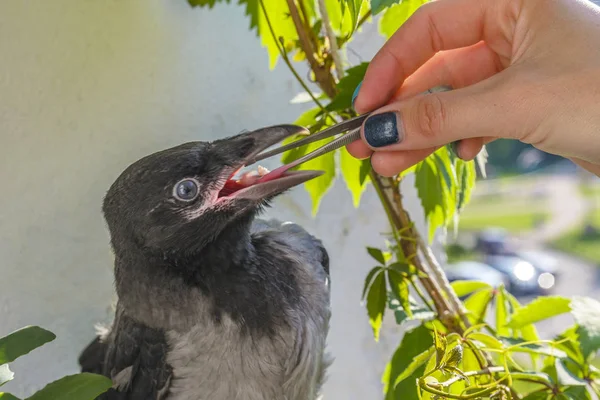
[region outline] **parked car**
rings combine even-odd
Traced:
[[[517,256],[503,255],[485,255],[484,258],[485,263],[499,272],[505,275],[510,281],[510,292],[515,295],[541,295],[550,293],[556,284],[556,277],[551,273],[537,268],[531,263]]]
[[[493,287],[498,287],[503,283],[508,289],[510,286],[510,281],[504,274],[484,263],[476,261],[461,261],[446,265],[445,272],[447,277],[450,282],[461,280],[470,280],[481,281],[486,283]]]
[[[556,280],[560,274],[558,260],[544,251],[517,249],[510,243],[508,234],[505,230],[497,228],[490,228],[481,232],[477,239],[476,249],[484,255],[484,261],[494,268],[504,273],[511,274],[517,278],[516,285],[512,290],[524,292],[518,294],[540,294],[548,292],[555,286]],[[516,275],[513,271],[518,271]]]

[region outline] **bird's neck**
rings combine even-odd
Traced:
[[[116,255],[115,268],[116,287],[120,302],[132,316],[145,323],[155,327],[171,327],[183,329],[196,323],[201,313],[202,302],[194,301],[188,305],[200,292],[209,297],[211,288],[217,287],[227,280],[228,274],[252,264],[249,260],[253,257],[254,249],[251,240],[251,228],[252,218],[227,227],[212,241],[199,250],[186,254],[173,255],[169,254],[158,255],[135,251]]]
[[[249,216],[234,222],[227,226],[212,239],[200,248],[189,246],[195,250],[191,252],[179,252],[167,255],[167,261],[172,264],[174,272],[181,274],[188,282],[202,281],[206,275],[223,274],[232,269],[245,267],[248,259],[254,253],[251,238],[251,227],[254,216]]]

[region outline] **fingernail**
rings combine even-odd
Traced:
[[[403,138],[403,132],[399,131],[398,126],[398,116],[393,112],[387,112],[373,115],[366,119],[364,126],[364,135],[367,142],[370,146],[378,148],[401,142]]]
[[[362,80],[357,86],[354,91],[352,97],[352,106],[354,109],[354,103],[359,93],[360,89],[362,85]]]
[[[454,154],[456,157],[461,158],[458,149],[459,151],[460,140],[452,142],[451,141],[450,146],[451,150]]]

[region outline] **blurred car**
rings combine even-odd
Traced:
[[[498,287],[503,283],[508,289],[511,281],[502,273],[484,263],[476,261],[461,261],[446,265],[445,272],[447,277],[450,282],[461,280],[468,280],[481,281],[486,283],[493,287]]]
[[[510,283],[509,291],[514,295],[542,295],[550,293],[555,286],[556,280],[554,274],[535,267],[533,264],[517,256],[503,255],[485,255],[484,258],[485,263],[497,271],[503,274],[509,279]]]
[[[560,274],[560,270],[558,260],[554,257],[546,252],[535,250],[531,250],[515,249],[511,242],[508,234],[505,230],[498,228],[490,228],[481,232],[477,238],[476,249],[482,253],[486,257],[515,257],[532,265],[540,274],[544,274],[548,283],[551,278],[557,279]]]
[[[524,260],[530,263],[537,269],[541,272],[547,272],[551,274],[556,278],[558,278],[560,274],[560,271],[558,259],[554,257],[546,252],[535,250],[517,250],[513,252],[515,256],[519,257]]]

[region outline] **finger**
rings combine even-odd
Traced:
[[[465,87],[479,82],[488,78],[501,71],[503,67],[496,53],[484,42],[480,42],[472,46],[441,52],[436,54],[414,73],[408,77],[395,95],[393,100],[399,100],[409,98],[424,92],[436,86],[448,85],[455,89]]]
[[[357,140],[347,145],[346,148],[350,154],[354,157],[358,159],[365,159],[371,156],[373,152],[363,141]]]
[[[371,157],[371,163],[372,167],[377,173],[386,177],[391,177],[411,167],[424,159],[434,152],[438,148],[431,148],[422,150],[410,151],[388,152],[376,152]]]
[[[439,92],[417,96],[404,101],[393,103],[381,108],[364,122],[361,131],[362,138],[372,150],[391,151],[424,149],[444,145],[458,140],[484,136],[512,138],[520,138],[528,128],[524,124],[517,126],[510,121],[524,121],[533,125],[535,118],[528,114],[528,107],[518,106],[522,99],[517,99],[510,95],[503,82],[505,71],[475,85],[446,92]]]
[[[385,104],[396,92],[406,79],[437,52],[474,45],[485,38],[485,32],[496,31],[492,25],[502,24],[504,17],[500,12],[497,18],[487,18],[485,29],[484,24],[487,11],[500,9],[501,5],[495,5],[489,0],[442,0],[424,4],[403,24],[374,57],[368,68],[360,91],[354,105],[355,109],[360,112],[372,110]]]
[[[472,46],[441,52],[436,54],[405,81],[399,91],[395,96],[396,100],[408,98],[421,93],[433,87],[444,85],[448,85],[454,88],[460,88],[474,84],[490,77],[502,70],[503,66],[496,53],[484,42],[480,42]],[[472,160],[482,149],[484,139],[480,138],[463,139],[459,142],[454,142],[457,155],[465,160]],[[363,155],[368,151],[363,150]]]
[[[456,155],[460,158],[465,161],[470,161],[474,159],[481,151],[484,145],[493,141],[497,139],[493,138],[488,138],[478,137],[474,138],[462,140],[456,144],[454,151]]]
[[[596,164],[577,158],[570,158],[571,162],[572,161],[589,172],[590,172],[594,174],[599,177],[600,177],[600,165]]]

